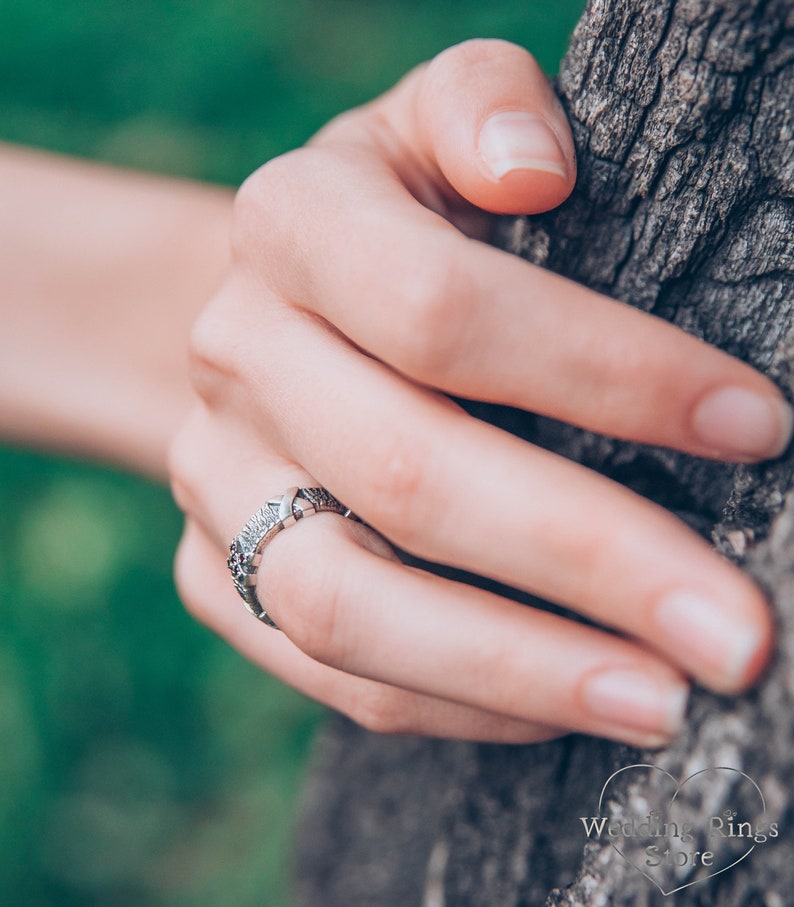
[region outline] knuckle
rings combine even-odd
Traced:
[[[345,604],[340,575],[331,561],[315,559],[307,569],[305,551],[301,557],[297,551],[292,564],[292,557],[281,557],[268,566],[268,589],[284,614],[283,626],[292,641],[306,654],[315,660],[342,670],[349,664],[355,642],[349,633],[349,622],[344,620]]]
[[[193,617],[201,623],[212,628],[216,622],[216,614],[202,578],[201,559],[197,557],[189,535],[186,531],[177,549],[174,562],[174,581],[178,595],[186,611]]]
[[[196,404],[181,427],[172,438],[167,451],[167,468],[172,494],[177,504],[187,517],[200,521],[210,513],[211,491],[216,472],[213,466],[214,458],[212,452],[216,447],[211,433],[212,427],[206,411],[200,404]]]
[[[216,401],[227,381],[237,376],[236,338],[229,336],[226,319],[220,316],[221,303],[218,296],[208,304],[195,321],[191,330],[188,343],[188,368],[190,380],[194,389],[202,399],[208,402]]]
[[[446,254],[441,253],[428,258],[424,266],[415,266],[403,281],[397,330],[393,338],[397,366],[412,376],[427,383],[435,383],[447,373],[450,367],[461,355],[461,332],[469,320],[470,300],[460,262],[460,257],[451,250]]]
[[[197,468],[197,459],[194,452],[194,446],[190,438],[186,425],[174,437],[169,446],[167,454],[167,462],[168,472],[172,494],[177,504],[183,512],[189,512],[194,508],[195,494],[194,489],[198,487]]]
[[[404,691],[381,684],[368,684],[364,690],[357,696],[348,711],[349,718],[367,730],[384,735],[402,735],[416,732],[413,710],[407,701],[408,697]]]
[[[243,257],[247,251],[251,238],[259,235],[263,220],[267,215],[268,208],[265,202],[269,195],[268,186],[271,181],[269,175],[274,162],[268,162],[249,175],[238,188],[234,198],[232,228],[232,250],[235,258]]]
[[[577,385],[578,396],[576,400],[577,408],[586,413],[589,423],[605,433],[631,432],[637,430],[632,422],[638,410],[636,403],[638,391],[642,390],[649,374],[647,345],[622,342],[617,343],[610,343],[607,349],[600,349],[597,355],[592,352],[592,346],[581,345],[582,353],[579,361],[588,363]]]
[[[237,261],[246,261],[255,251],[259,267],[262,253],[273,246],[280,232],[269,228],[274,225],[283,224],[290,216],[296,183],[300,182],[302,169],[299,165],[303,151],[299,149],[272,159],[261,166],[242,183],[235,196],[231,242],[233,258]]]
[[[367,495],[370,522],[398,544],[410,550],[415,550],[423,529],[431,515],[430,511],[434,506],[433,475],[435,456],[419,438],[398,432],[387,441],[375,442],[367,460],[369,473],[364,479]]]
[[[458,290],[457,271],[452,256],[440,254],[424,259],[424,265],[416,264],[404,279],[402,287],[402,319],[409,335],[416,341],[422,342],[428,336],[432,337],[442,332],[455,312],[455,299]]]

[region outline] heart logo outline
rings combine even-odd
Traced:
[[[603,801],[606,790],[612,780],[624,771],[641,768],[652,769],[660,772],[668,778],[676,785],[676,789],[670,800],[671,807],[681,790],[690,780],[704,773],[717,770],[727,770],[743,777],[751,783],[759,795],[762,806],[762,817],[766,817],[766,802],[760,787],[750,776],[738,769],[728,766],[716,766],[698,770],[679,782],[675,777],[665,770],[653,764],[633,764],[619,769],[609,776],[602,788],[598,803],[598,811],[599,815],[603,814]],[[696,879],[678,887],[667,891],[652,877],[625,855],[615,843],[610,838],[610,844],[614,849],[630,866],[641,874],[659,890],[663,898],[697,884],[704,882],[721,874],[734,867],[747,858],[757,846],[754,842],[746,852],[732,863],[707,875],[702,878]]]

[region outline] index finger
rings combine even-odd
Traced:
[[[519,407],[615,437],[680,449],[700,456],[747,462],[779,455],[788,444],[792,429],[792,411],[777,388],[754,369],[663,321],[465,236],[441,217],[418,204],[375,153],[360,149],[307,149],[266,167],[248,183],[240,197],[245,235],[255,238],[246,260],[250,269],[266,268],[271,288],[292,304],[321,315],[363,349],[418,382],[450,394]],[[305,216],[301,200],[326,213],[322,219]]]

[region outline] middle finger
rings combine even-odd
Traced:
[[[669,513],[605,478],[466,415],[444,398],[409,382],[380,363],[360,354],[314,318],[294,312],[269,320],[266,331],[254,317],[243,344],[236,347],[237,366],[246,372],[251,396],[246,400],[245,418],[279,440],[281,448],[395,544],[423,558],[477,573],[576,609],[599,622],[642,639],[703,682],[722,692],[739,690],[758,672],[768,652],[772,628],[763,597],[754,584]],[[291,350],[312,349],[312,356],[294,357]]]

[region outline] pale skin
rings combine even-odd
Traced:
[[[267,164],[246,182],[231,212],[227,197],[193,186],[172,204],[207,204],[204,228],[197,208],[180,221],[179,242],[156,244],[171,291],[147,289],[171,308],[148,366],[172,372],[173,393],[147,433],[136,407],[127,434],[137,434],[140,464],[157,473],[172,418],[188,407],[181,372],[170,365],[201,299],[214,295],[193,328],[189,351],[195,396],[169,456],[172,486],[187,519],[175,573],[185,605],[247,656],[290,684],[378,731],[528,743],[575,730],[649,746],[662,745],[680,728],[691,679],[723,693],[739,693],[759,676],[773,644],[768,605],[754,584],[672,516],[615,484],[465,415],[446,394],[503,402],[616,436],[744,463],[780,455],[790,439],[791,413],[777,389],[752,369],[661,322],[486,246],[492,212],[538,212],[564,201],[576,178],[569,127],[542,74],[527,52],[501,42],[477,42],[451,49],[372,104],[336,119],[305,148]],[[327,513],[282,532],[265,551],[258,592],[283,633],[258,624],[241,605],[224,564],[228,542],[263,501],[295,485],[324,485],[367,521],[365,527]],[[425,559],[456,566],[540,595],[589,617],[603,629],[586,626],[402,565],[386,540]],[[113,378],[143,353],[146,326],[158,321],[159,304],[131,316],[141,329],[118,338],[108,322],[99,328],[126,353],[92,364]],[[124,428],[102,443],[60,438],[75,448],[123,458]],[[34,436],[14,425],[22,410],[0,399],[0,427],[18,437]],[[182,256],[194,240],[202,250],[188,279]],[[39,292],[31,332],[54,304]],[[148,384],[138,390],[141,407],[161,407]],[[233,241],[230,261],[221,238],[229,227]],[[73,343],[60,333],[54,347]]]
[[[0,435],[21,443],[55,447],[90,457],[106,459],[162,479],[167,478],[166,455],[171,436],[193,400],[187,373],[186,339],[193,319],[220,282],[229,263],[228,240],[234,196],[228,190],[134,173],[0,144],[0,308],[3,328],[0,332]]]

